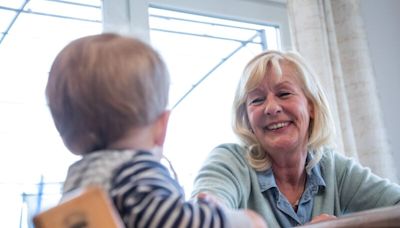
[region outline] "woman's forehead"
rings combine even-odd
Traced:
[[[272,86],[280,83],[287,82],[295,84],[301,85],[301,80],[299,80],[299,73],[294,63],[285,60],[281,60],[278,65],[268,64],[268,66],[264,72],[260,71],[257,72],[253,75],[252,80],[249,81],[249,91],[257,88],[262,85],[270,85]]]

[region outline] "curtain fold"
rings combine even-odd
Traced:
[[[339,152],[359,160],[362,164],[371,168],[374,173],[397,182],[397,178],[392,156],[389,148],[384,126],[374,79],[374,75],[369,54],[368,46],[360,12],[360,0],[288,0],[287,4],[291,35],[294,48],[306,58],[311,64],[320,78],[323,87],[325,88],[336,125],[337,135],[337,148]]]

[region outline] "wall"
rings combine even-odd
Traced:
[[[373,0],[361,0],[361,8],[370,51],[371,59],[375,73],[377,88],[383,115],[384,121],[389,142],[395,161],[400,161],[400,110],[400,32],[400,14],[398,13],[400,9],[400,1],[396,0],[383,0],[379,1]],[[400,168],[397,168],[397,174],[400,178]]]

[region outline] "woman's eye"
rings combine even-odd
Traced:
[[[289,92],[279,92],[278,95],[280,97],[286,97],[292,94]]]
[[[266,99],[262,97],[257,97],[259,98],[255,98],[251,100],[250,99],[250,104],[260,104],[261,103]]]

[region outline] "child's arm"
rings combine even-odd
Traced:
[[[259,214],[254,211],[250,209],[230,209],[225,206],[213,195],[209,193],[202,192],[197,195],[194,199],[206,201],[213,205],[217,205],[221,207],[226,208],[225,209],[228,219],[234,227],[246,227],[263,228],[267,228],[267,225],[265,221]],[[249,222],[244,220],[243,216],[248,217]]]
[[[124,222],[127,227],[232,227],[229,220],[227,220],[225,211],[220,207],[204,201],[185,201],[183,191],[175,180],[171,178],[166,168],[156,161],[150,153],[143,152],[139,152],[132,161],[124,164],[116,173],[112,184],[111,195],[118,210]],[[242,212],[238,212],[236,216],[238,220],[251,226],[250,216]]]

